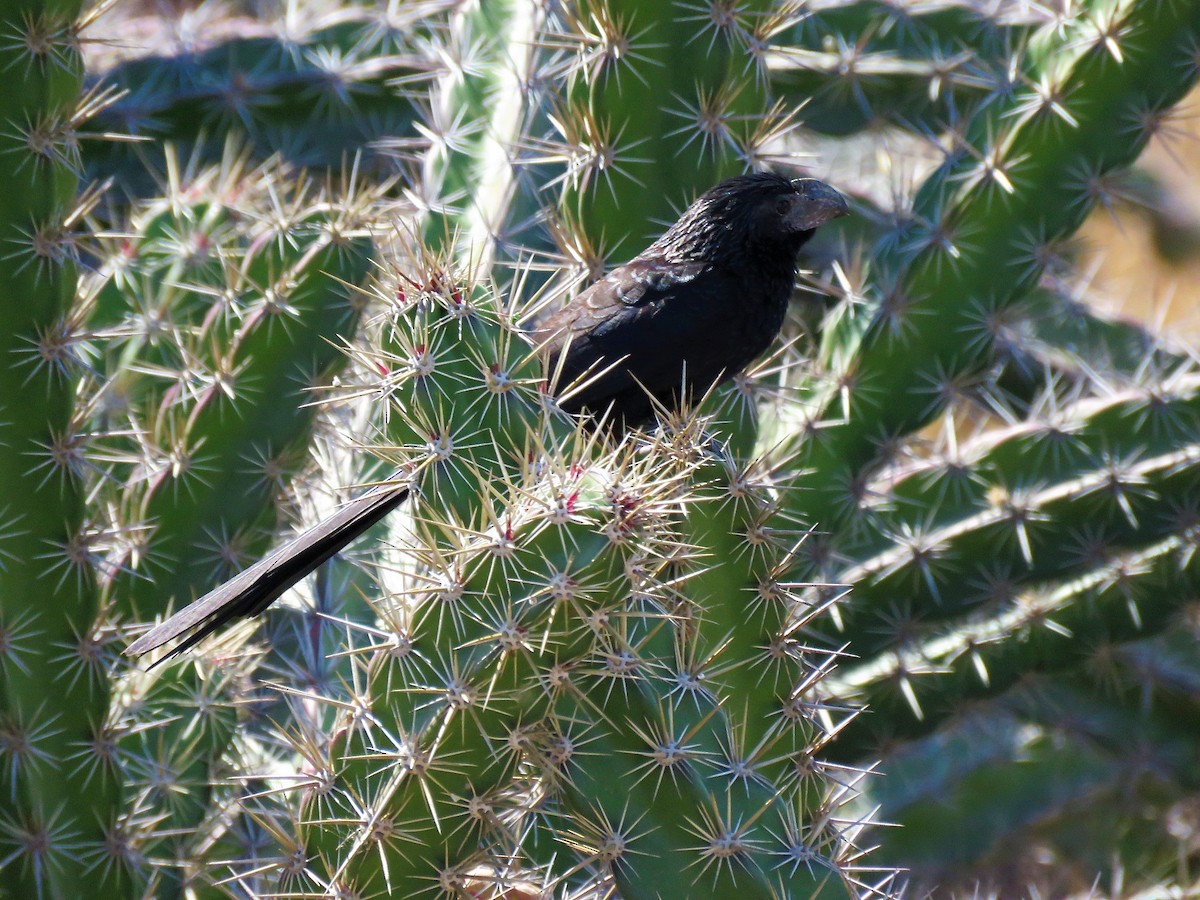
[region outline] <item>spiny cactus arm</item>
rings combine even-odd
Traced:
[[[378,342],[360,347],[364,373],[378,377],[386,435],[405,455],[427,459],[418,479],[422,500],[414,508],[415,531],[398,527],[395,538],[410,547],[402,567],[416,579],[408,593],[377,609],[381,619],[404,648],[370,668],[370,695],[387,698],[364,731],[348,728],[344,745],[329,763],[335,790],[311,800],[300,831],[314,852],[310,866],[318,883],[394,886],[403,892],[417,892],[440,878],[457,879],[492,843],[501,845],[508,830],[487,817],[473,819],[467,805],[503,802],[520,746],[504,748],[504,735],[515,726],[514,685],[537,683],[536,677],[518,678],[527,668],[523,648],[539,636],[538,618],[548,598],[529,585],[551,577],[537,568],[562,555],[565,545],[579,548],[578,566],[587,565],[587,534],[565,542],[555,536],[556,527],[572,527],[568,516],[554,528],[543,527],[522,502],[504,516],[492,512],[507,483],[516,494],[539,486],[536,479],[518,491],[560,437],[529,440],[540,432],[539,366],[494,293],[448,277],[447,270],[431,264],[423,277],[402,272],[380,292],[399,301]],[[371,748],[383,745],[411,759],[413,767],[390,768]],[[580,447],[568,442],[550,455],[570,452],[585,460],[586,440]],[[571,482],[564,456],[549,468]],[[378,630],[364,624],[358,626],[372,643]],[[511,592],[533,590],[527,601]]]
[[[267,228],[250,247],[247,235],[223,247],[220,289],[195,288],[208,301],[205,315],[188,312],[186,360],[207,377],[178,381],[165,391],[132,392],[153,402],[140,439],[147,467],[128,487],[122,514],[135,516],[125,523],[146,567],[135,573],[128,558],[105,588],[115,612],[133,617],[160,610],[173,597],[185,603],[220,576],[222,565],[236,565],[238,550],[261,551],[274,524],[280,481],[298,460],[292,448],[306,440],[314,424],[310,393],[344,357],[331,342],[351,332],[358,314],[350,293],[367,275],[371,239],[351,226],[353,215],[328,205],[281,226],[288,235]],[[209,678],[190,666],[157,678],[136,675],[131,692],[133,725],[119,745],[129,766],[143,830],[137,836],[163,860],[173,860],[157,873],[160,892],[180,890],[181,872],[190,869],[207,836],[197,832],[216,794],[222,757],[238,734],[239,710],[228,694],[238,682],[236,665],[228,678]],[[157,778],[164,769],[192,788],[183,796],[159,792]]]
[[[924,882],[994,859],[998,847],[1037,846],[1062,854],[1061,865],[1070,865],[1072,844],[1103,847],[1103,857],[1094,859],[1092,871],[1111,875],[1110,867],[1141,867],[1150,876],[1179,848],[1156,816],[1177,797],[1194,789],[1195,716],[1179,715],[1153,702],[1147,705],[1145,687],[1108,669],[1099,691],[1094,674],[1032,676],[1006,697],[979,705],[930,736],[888,748],[888,778],[873,783],[863,803],[879,804],[879,820],[900,823],[900,829],[875,829],[879,860],[905,861]],[[1125,829],[1131,803],[1138,809],[1142,827]],[[968,832],[969,841],[951,840],[947,835]],[[986,808],[995,813],[981,818],[978,810]],[[1096,828],[1104,838],[1089,834]]]
[[[812,762],[812,735],[819,730],[793,688],[806,672],[797,655],[772,653],[791,607],[783,595],[754,599],[758,566],[769,572],[782,546],[746,548],[748,519],[761,526],[763,487],[745,478],[731,497],[723,483],[707,492],[714,470],[729,479],[730,471],[705,448],[690,445],[698,434],[663,431],[642,451],[647,474],[680,479],[673,491],[688,512],[656,523],[641,494],[646,483],[630,475],[612,501],[633,515],[621,540],[625,557],[611,591],[598,591],[580,583],[580,636],[593,636],[580,653],[566,639],[554,645],[553,713],[533,755],[548,789],[543,827],[580,856],[577,864],[609,873],[626,896],[641,896],[661,889],[663,855],[696,872],[694,883],[720,892],[739,884],[752,893],[771,888],[789,897],[844,890],[856,873],[845,857],[849,845],[822,826],[838,803],[826,797],[827,774]],[[664,531],[662,527],[678,517],[679,531]],[[723,862],[719,847],[728,842],[729,855]],[[729,559],[720,555],[741,541]],[[614,794],[613,783],[628,787]]]
[[[1195,78],[1191,49],[1200,31],[1197,13],[1189,4],[1162,4],[1147,0],[1101,9],[1075,23],[1054,59],[1063,65],[1004,101],[991,104],[967,126],[963,143],[918,193],[913,217],[875,254],[884,306],[856,352],[836,365],[840,386],[820,401],[822,426],[806,446],[804,490],[795,492],[808,519],[834,530],[854,512],[846,487],[876,460],[881,444],[927,423],[941,407],[936,397],[915,401],[909,390],[914,383],[942,384],[983,367],[991,357],[990,315],[1025,295],[1041,272],[1045,251],[1074,230],[1103,188],[1103,176],[1133,160]]]
[[[927,734],[965,707],[968,701],[1002,693],[1029,673],[1064,669],[1087,660],[1102,647],[1147,637],[1171,625],[1195,594],[1196,574],[1192,553],[1178,538],[1169,538],[1143,551],[1116,556],[1108,564],[1061,587],[1029,593],[1007,609],[959,625],[947,633],[842,670],[823,685],[833,697],[865,703],[872,712],[857,717],[840,732],[830,752],[840,759],[860,759],[871,756],[886,740],[907,739]]]
[[[260,163],[276,153],[292,164],[337,170],[359,155],[369,167],[380,163],[372,143],[385,137],[396,143],[417,140],[418,109],[412,98],[413,87],[430,77],[431,63],[413,49],[424,29],[421,22],[389,25],[386,14],[360,12],[323,17],[308,33],[236,38],[197,53],[181,49],[177,55],[130,59],[105,74],[102,82],[126,91],[122,97],[85,123],[89,133],[134,135],[147,141],[89,141],[85,146],[84,166],[93,177],[117,177],[124,189],[140,194],[154,187],[149,172],[165,164],[163,148],[173,144],[184,156],[215,163],[230,131],[243,133],[252,162]]]
[[[1093,560],[1112,552],[1133,551],[1172,536],[1186,537],[1195,513],[1193,497],[1196,490],[1194,423],[1200,408],[1194,377],[1181,377],[1171,389],[1134,389],[1072,407],[1068,413],[1018,425],[989,439],[991,447],[962,446],[962,458],[922,465],[884,491],[868,507],[875,519],[870,529],[825,544],[823,551],[851,564],[835,565],[828,572],[828,581],[856,585],[829,620],[817,627],[836,645],[853,634],[856,650],[864,658],[893,647],[928,627],[991,603],[1008,601],[1028,585],[1088,573]]]
[[[1012,74],[1002,65],[1010,58],[1019,60],[1034,23],[1006,22],[980,8],[961,6],[904,7],[887,3],[851,3],[799,14],[800,21],[774,38],[770,69],[772,86],[789,105],[802,107],[801,117],[806,130],[833,135],[852,135],[868,127],[890,123],[932,134],[966,114],[975,106],[1010,90]]]
[[[125,896],[135,890],[136,852],[125,853],[120,803],[122,774],[110,748],[111,722],[105,717],[112,689],[105,671],[112,634],[100,625],[97,579],[103,563],[105,535],[84,507],[89,472],[84,451],[90,429],[74,405],[76,382],[86,367],[81,345],[86,331],[71,307],[77,279],[80,169],[74,120],[80,100],[83,68],[80,53],[81,2],[15,2],[0,3],[0,62],[6,87],[0,94],[0,153],[5,161],[4,189],[0,193],[0,481],[0,635],[0,719],[4,735],[0,776],[0,894],[15,897],[65,897],[77,894],[81,884],[91,884],[96,896]]]

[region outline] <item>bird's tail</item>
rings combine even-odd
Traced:
[[[338,552],[403,502],[409,495],[410,489],[406,481],[381,484],[340,508],[336,513],[278,547],[269,554],[147,632],[124,650],[127,655],[137,657],[186,635],[184,639],[151,667],[182,653],[233,618],[256,616],[292,586]]]

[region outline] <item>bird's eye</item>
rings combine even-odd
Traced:
[[[791,207],[791,200],[786,197],[781,197],[776,204],[776,213],[782,216],[787,214]]]

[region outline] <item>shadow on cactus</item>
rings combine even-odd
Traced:
[[[413,48],[428,38],[420,14],[375,15],[346,10],[325,16],[315,29],[298,34],[280,33],[247,20],[241,23],[248,34],[213,43],[204,33],[166,47],[164,52],[123,59],[104,73],[101,83],[113,94],[111,101],[93,112],[85,127],[89,133],[123,136],[121,140],[86,142],[83,161],[90,179],[114,178],[122,194],[139,197],[155,195],[155,172],[164,169],[166,146],[195,164],[216,164],[230,135],[238,137],[255,163],[276,156],[292,166],[338,171],[357,157],[360,171],[384,182],[396,174],[377,143],[386,138],[393,148],[404,142],[412,152],[425,143],[415,129],[422,83],[433,78],[434,64]]]

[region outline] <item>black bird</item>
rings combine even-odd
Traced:
[[[834,189],[815,179],[788,180],[771,172],[731,178],[706,192],[687,209],[678,222],[636,258],[602,278],[541,324],[536,335],[546,348],[549,373],[558,371],[557,388],[565,394],[559,404],[569,412],[610,413],[616,428],[636,427],[652,419],[656,403],[667,409],[678,409],[684,398],[699,398],[711,387],[739,373],[768,348],[781,329],[796,277],[798,251],[821,224],[848,213],[845,199]]]
[[[788,179],[770,172],[729,178],[699,197],[673,226],[640,255],[597,282],[540,324],[534,335],[542,349],[552,387],[566,411],[604,415],[615,431],[635,427],[652,420],[656,403],[669,410],[739,373],[768,347],[779,332],[795,282],[798,251],[820,225],[848,213],[846,201],[838,192],[816,179]],[[164,660],[181,653],[232,619],[259,614],[290,588],[407,499],[409,488],[402,483],[376,486],[146,633],[125,650],[136,657],[184,636]]]

